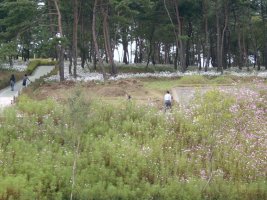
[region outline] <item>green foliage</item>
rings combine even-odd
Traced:
[[[195,75],[191,76],[186,76],[182,77],[179,81],[180,84],[207,84],[208,80],[208,79],[203,76],[198,75]]]
[[[163,79],[155,81],[152,80],[145,82],[145,87],[150,88],[164,90],[169,90],[169,89],[174,87],[175,86],[183,86],[188,85],[192,86],[196,85],[205,85],[209,83],[211,81],[204,76],[196,75],[192,75],[194,76],[185,76],[172,79]]]
[[[26,69],[27,74],[32,74],[32,73],[38,66],[43,65],[54,65],[57,63],[54,61],[41,59],[37,59],[35,60],[31,60],[28,66],[27,67],[27,71]]]
[[[173,72],[175,71],[173,67],[169,65],[164,65],[148,66],[147,69],[144,65],[140,64],[141,65],[118,65],[117,68],[118,69],[120,73],[146,73],[151,72],[149,73],[160,72],[164,72],[168,71],[169,72]]]
[[[61,105],[52,100],[46,100],[37,102],[25,96],[19,98],[18,106],[5,110],[0,132],[0,144],[1,148],[0,157],[0,199],[69,199],[71,190],[75,199],[235,199],[265,199],[267,190],[264,177],[250,176],[248,174],[258,173],[258,169],[244,165],[245,158],[237,156],[237,151],[232,149],[232,138],[227,132],[233,128],[233,114],[229,110],[234,100],[216,91],[209,92],[204,96],[197,97],[189,113],[175,110],[169,116],[152,108],[138,106],[133,102],[121,102],[119,106],[114,106],[100,102],[88,102],[84,100],[82,93],[78,90],[67,102]],[[77,159],[77,164],[75,172],[75,184],[72,190],[72,178],[73,166],[75,155]],[[245,142],[236,137],[237,142],[241,143]],[[210,179],[210,168],[212,164],[212,176]],[[78,147],[78,155],[74,152]],[[209,158],[212,151],[212,159]]]
[[[21,97],[20,95],[19,101],[17,105],[19,109],[25,113],[30,114],[28,115],[34,114],[38,114],[38,116],[43,116],[51,113],[52,111],[55,115],[56,110],[58,113],[58,111],[55,106],[55,101],[51,99],[49,99],[42,101],[34,101],[28,98],[27,96],[23,95]]]
[[[235,81],[229,76],[219,76],[215,78],[210,81],[211,83],[218,84],[233,84]]]
[[[0,62],[6,61],[9,57],[14,56],[18,55],[17,54],[16,45],[16,43],[12,41],[13,42],[5,43],[1,44],[0,47]]]
[[[31,1],[7,1],[3,0],[1,4],[0,10],[2,14],[0,16],[0,40],[7,42],[11,41],[11,40],[16,38],[19,34],[24,34],[26,30],[30,29],[33,23],[36,16],[37,8],[37,3],[35,3]]]

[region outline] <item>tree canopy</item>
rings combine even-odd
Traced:
[[[187,67],[193,65],[206,70],[210,63],[220,71],[233,66],[237,66],[241,69],[252,64],[259,69],[263,65],[267,70],[267,2],[263,0],[140,0],[92,0],[86,1],[72,0],[0,0],[0,39],[1,43],[0,50],[2,59],[14,58],[16,54],[21,56],[25,59],[35,56],[40,57],[52,57],[60,60],[56,35],[61,30],[62,38],[61,53],[70,60],[69,73],[76,75],[77,57],[82,58],[82,67],[88,62],[94,63],[95,68],[101,64],[100,59],[110,64],[110,73],[117,73],[114,57],[115,52],[121,45],[123,52],[118,60],[127,64],[131,62],[151,64],[172,64],[175,68],[185,71]],[[5,51],[7,46],[9,50]]]

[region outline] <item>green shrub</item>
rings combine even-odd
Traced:
[[[210,91],[206,95],[197,97],[195,103],[190,106],[190,113],[174,110],[169,116],[152,108],[138,106],[131,102],[122,102],[117,107],[101,102],[86,102],[78,90],[63,106],[52,100],[34,101],[25,96],[20,97],[17,107],[7,109],[4,113],[4,119],[0,131],[0,144],[1,148],[0,157],[0,199],[6,199],[7,187],[14,195],[9,198],[24,199],[69,199],[72,191],[74,199],[200,199],[264,199],[267,195],[265,177],[251,176],[257,173],[258,167],[247,165],[247,158],[238,154],[238,150],[232,148],[233,143],[248,143],[242,140],[240,135],[233,139],[229,133],[233,126],[233,114],[228,111],[235,100],[217,91]],[[72,190],[73,174],[76,182]],[[73,172],[75,157],[77,166]]]
[[[147,68],[146,65],[138,64],[140,65],[129,64],[131,65],[118,65],[117,68],[120,73],[148,73],[148,72],[152,73],[157,72],[167,72],[165,71],[173,72],[175,71],[173,67],[174,66],[166,65],[158,65],[152,66],[154,65],[149,65]],[[109,70],[107,66],[106,69],[107,72]]]
[[[235,82],[230,76],[219,76],[215,78],[210,81],[211,83],[218,84],[231,84]]]
[[[26,73],[28,74],[32,74],[33,72],[38,66],[43,65],[55,65],[56,63],[56,61],[44,60],[45,59],[39,60],[39,59],[37,60],[31,60],[27,67]]]
[[[208,79],[203,76],[199,75],[193,75],[191,76],[183,76],[179,81],[180,84],[207,84],[209,82]]]

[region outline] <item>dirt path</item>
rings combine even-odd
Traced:
[[[2,109],[5,107],[12,105],[12,102],[13,104],[15,98],[20,94],[23,88],[22,84],[22,80],[19,81],[15,83],[14,92],[13,90],[12,92],[10,87],[3,88],[5,89],[0,90],[0,109]],[[36,80],[52,71],[54,68],[54,66],[39,66],[29,78],[32,82]]]

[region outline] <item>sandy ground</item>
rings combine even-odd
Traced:
[[[28,88],[25,92],[30,96],[35,99],[40,100],[48,98],[52,98],[58,101],[66,102],[69,97],[71,97],[76,90],[81,90],[84,95],[85,99],[89,100],[95,99],[112,103],[116,104],[116,103],[127,100],[129,94],[132,100],[140,104],[145,105],[154,106],[162,110],[163,104],[163,97],[165,92],[160,90],[152,89],[148,89],[144,87],[144,83],[139,79],[128,79],[126,80],[112,81],[104,84],[102,83],[91,82],[78,84],[74,82],[70,81],[62,82],[64,83],[53,82],[45,84],[39,87],[35,90]],[[209,90],[215,88],[211,86],[195,87],[189,87],[173,87],[171,91],[174,100],[174,104],[187,105],[197,92],[203,94]],[[232,87],[230,86],[219,86],[221,88]]]
[[[132,78],[128,79],[124,79],[120,80],[108,81],[104,83],[100,81],[94,81],[86,82],[82,81],[78,82],[73,81],[55,82],[53,81],[44,83],[36,83],[31,87],[29,87],[23,90],[23,93],[25,93],[32,98],[37,100],[41,100],[51,98],[64,103],[73,95],[75,91],[80,90],[87,101],[96,100],[103,101],[115,104],[118,104],[123,101],[127,101],[129,94],[131,97],[131,99],[139,104],[153,106],[162,109],[163,105],[163,98],[165,91],[157,89],[149,89],[144,86],[147,85],[147,81],[152,81],[155,79],[143,79]],[[188,86],[176,87],[174,84],[171,90],[174,100],[174,106],[179,105],[188,105],[196,93],[199,92],[203,94],[209,90],[216,88],[221,88],[234,87],[232,86]],[[6,105],[10,105],[12,100],[15,95],[16,91],[11,94],[10,88],[6,88],[6,92],[0,92],[0,104]],[[31,81],[34,77],[30,77]],[[19,82],[17,85],[21,85]],[[8,93],[10,95],[4,95]]]
[[[137,79],[124,79],[126,80],[112,81],[106,83],[92,82],[74,83],[76,82],[68,81],[62,83],[56,82],[47,83],[39,87],[39,86],[34,90],[32,86],[28,88],[24,92],[32,98],[39,100],[45,99],[49,97],[61,102],[66,102],[68,98],[72,96],[76,90],[80,90],[87,101],[94,100],[108,102],[113,104],[117,104],[123,101],[127,100],[129,95],[131,96],[131,100],[139,104],[146,105],[153,105],[160,108],[163,104],[163,99],[164,92],[156,90],[150,90],[145,88],[142,81]]]

